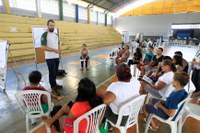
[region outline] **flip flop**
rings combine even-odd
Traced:
[[[149,127],[150,130],[155,132],[155,130],[156,132],[158,128],[153,128],[150,124]],[[147,124],[142,125],[144,126],[145,129]]]

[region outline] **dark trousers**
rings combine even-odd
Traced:
[[[59,63],[59,58],[54,58],[56,59],[46,59],[47,64],[49,72],[49,81],[51,88],[55,87],[56,85],[56,76],[58,71]]]
[[[136,61],[130,60],[129,59],[128,64],[129,67],[134,64],[139,64],[139,60],[138,62]]]
[[[200,70],[194,69],[192,75],[192,79],[191,79],[196,89],[195,92],[196,92],[200,91]]]
[[[83,68],[84,66],[84,62],[85,62],[85,66],[87,68],[88,67],[88,63],[89,57],[85,58],[85,61],[82,61],[81,62],[81,68]],[[82,59],[84,58],[80,57],[81,60],[84,60]]]
[[[102,121],[105,122],[106,120],[107,119],[113,123],[116,124],[118,119],[118,115],[114,114],[109,106],[107,106],[106,111],[104,117]],[[120,125],[122,126],[125,126],[127,122],[128,118],[128,116],[124,116],[123,115],[122,120]],[[112,125],[109,125],[109,129],[110,127]]]

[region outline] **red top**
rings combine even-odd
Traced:
[[[84,101],[86,102],[78,102],[74,103],[74,104],[71,109],[71,113],[74,115],[75,119],[89,111],[91,108],[91,107],[88,101]],[[73,133],[73,124],[75,120],[71,120],[67,117],[65,121],[65,132],[68,133]],[[79,127],[79,132],[77,133],[85,133],[87,121],[85,119],[81,121],[80,120]],[[77,128],[76,126],[75,128]]]

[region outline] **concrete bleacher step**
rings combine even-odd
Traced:
[[[86,24],[61,21],[56,20],[55,23],[57,28],[59,28],[61,46],[63,53],[73,52],[75,51],[79,51],[82,46],[83,42],[87,44],[89,48],[94,48],[106,46],[119,44],[121,41],[121,34],[114,29],[115,28],[96,25],[92,25]],[[17,60],[23,60],[32,59],[35,57],[34,54],[35,50],[34,49],[32,35],[32,26],[42,26],[46,27],[46,23],[47,19],[41,18],[35,18],[19,16],[14,15],[2,14],[0,12],[0,40],[8,40],[11,44],[10,49],[16,61]]]

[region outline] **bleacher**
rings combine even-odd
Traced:
[[[61,48],[63,53],[71,52],[75,51],[79,51],[82,46],[83,42],[87,44],[89,48],[95,48],[113,45],[119,44],[121,41],[121,36],[114,28],[110,27],[101,26],[85,24],[77,23],[62,21],[55,21],[56,25],[59,29],[60,34]],[[46,23],[47,19],[41,18],[34,18],[19,16],[3,14],[0,14],[0,40],[7,40],[11,43],[10,50],[11,52],[16,61],[31,59],[35,58],[35,52],[33,44],[32,32],[31,27],[34,26],[46,26]]]

